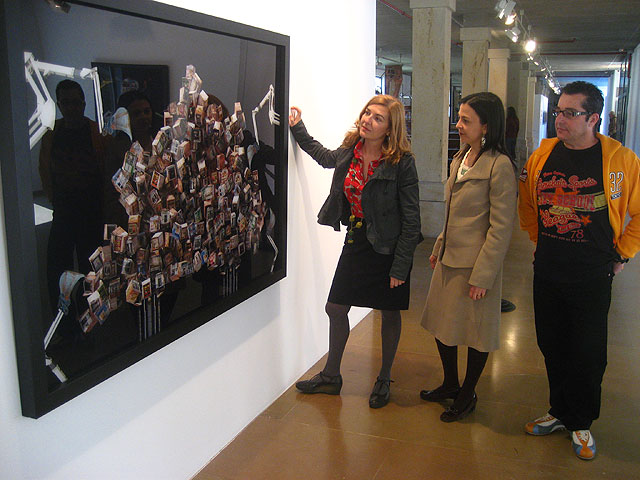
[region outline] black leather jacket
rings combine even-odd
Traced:
[[[362,194],[362,204],[366,225],[366,236],[375,251],[382,254],[394,254],[394,259],[389,276],[405,281],[410,271],[416,246],[422,240],[420,218],[418,178],[414,159],[411,154],[405,154],[395,166],[382,161],[365,185]],[[318,223],[325,225],[332,226],[336,231],[340,231],[340,224],[349,225],[350,206],[344,194],[344,181],[354,155],[353,148],[345,148],[341,147],[336,150],[327,149],[309,135],[302,121],[290,128],[296,141],[305,152],[324,168],[335,168],[330,192],[318,215]]]

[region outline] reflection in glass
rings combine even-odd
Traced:
[[[43,1],[30,1],[37,33],[25,47],[38,61],[70,68],[63,76],[53,70],[41,80],[60,113],[51,130],[45,128],[41,140],[34,140],[31,161],[34,200],[36,211],[53,211],[53,219],[36,225],[43,316],[42,327],[50,363],[49,390],[57,389],[66,378],[72,379],[184,320],[191,312],[234,295],[273,269],[279,241],[276,227],[279,217],[275,174],[274,125],[278,125],[278,115],[273,109],[273,96],[269,97],[269,115],[257,115],[257,124],[246,126],[243,109],[258,108],[270,84],[275,84],[275,46],[74,5],[67,15],[54,14]],[[119,114],[102,133],[102,102],[105,115]],[[31,93],[26,102],[36,111],[39,97]],[[100,75],[78,74],[92,65]],[[60,307],[63,312],[58,324],[50,327]],[[66,271],[79,272],[79,276],[62,275]],[[260,141],[254,138],[260,127]]]

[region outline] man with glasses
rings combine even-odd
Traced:
[[[108,139],[100,134],[97,123],[84,116],[85,100],[83,89],[77,82],[66,79],[58,83],[56,90],[57,105],[62,117],[56,120],[54,128],[43,136],[39,157],[39,169],[43,190],[53,207],[53,216],[47,248],[47,279],[52,312],[56,312],[59,293],[59,276],[66,270],[76,270],[86,274],[90,270],[89,257],[102,242],[103,227],[102,202],[102,175],[103,157]],[[64,323],[57,331],[64,336],[72,336],[73,330],[69,331]]]
[[[579,458],[589,460],[595,457],[596,443],[590,431],[591,423],[600,416],[601,384],[607,361],[607,317],[610,304],[612,278],[623,270],[624,264],[640,250],[640,161],[634,153],[615,140],[597,133],[596,127],[599,123],[604,101],[601,91],[590,83],[578,81],[565,85],[554,113],[557,138],[544,139],[528,160],[520,176],[519,214],[521,227],[536,245],[534,260],[534,304],[537,341],[545,360],[550,392],[550,410],[547,414],[525,425],[525,432],[534,435],[546,435],[563,428],[571,431],[573,450]],[[632,218],[625,227],[626,213]]]

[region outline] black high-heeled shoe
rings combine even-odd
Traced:
[[[459,410],[452,406],[448,408],[441,414],[440,419],[442,421],[448,423],[460,420],[467,416],[469,414],[474,411],[477,403],[477,396],[475,392],[470,401],[463,409]]]
[[[447,399],[451,399],[455,400],[460,392],[460,387],[451,388],[447,388],[442,385],[432,390],[424,390],[420,391],[420,398],[425,401],[436,402],[443,401]]]
[[[308,380],[300,381],[295,384],[296,388],[302,393],[310,394],[321,393],[332,395],[339,395],[342,387],[342,378],[340,374],[333,376],[325,375],[322,371]]]
[[[381,408],[388,404],[390,397],[390,384],[392,380],[381,379],[378,377],[374,385],[374,387],[370,396],[369,403],[370,408],[375,408],[373,409]]]

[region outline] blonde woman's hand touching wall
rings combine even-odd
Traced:
[[[290,109],[289,122],[289,126],[292,127],[301,121],[301,111],[298,107],[292,106]]]

